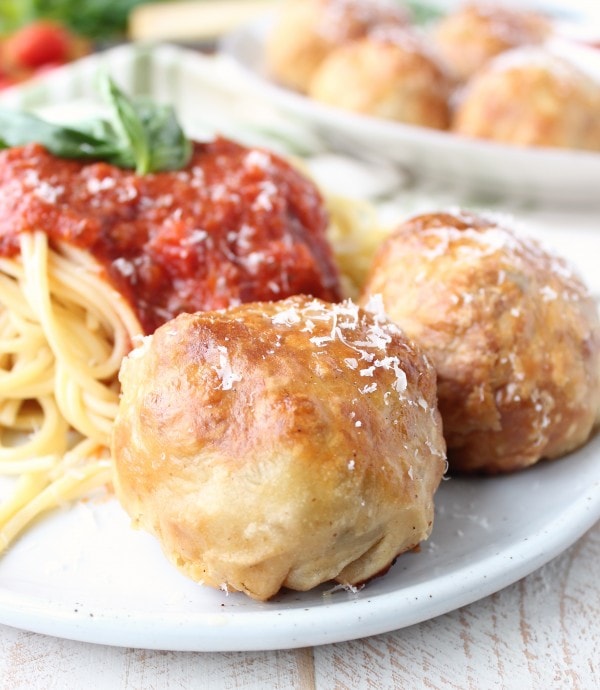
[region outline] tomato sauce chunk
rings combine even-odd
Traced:
[[[193,156],[186,169],[141,176],[105,163],[87,163],[57,158],[36,143],[0,152],[0,255],[9,256],[18,253],[20,232],[43,230],[53,244],[66,242],[89,251],[105,269],[108,279],[130,302],[147,333],[179,313],[217,309],[252,301],[272,301],[303,292],[332,302],[340,300],[339,277],[325,235],[327,216],[321,196],[315,186],[280,157],[260,149],[248,148],[220,137],[211,143],[195,143]]]

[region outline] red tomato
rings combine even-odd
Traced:
[[[41,20],[30,24],[22,28],[7,39],[4,44],[4,55],[6,60],[15,66],[33,69],[49,63],[60,63],[66,61],[68,57],[71,43],[71,37],[67,30],[61,26],[52,22]]]
[[[0,64],[0,90],[7,88],[14,85],[19,81],[16,76],[4,70],[3,65]]]
[[[4,75],[0,75],[0,90],[11,87],[17,84],[19,82],[18,81],[9,76]]]

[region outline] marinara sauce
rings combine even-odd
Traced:
[[[0,255],[11,256],[19,252],[18,234],[34,230],[44,230],[52,243],[66,242],[88,250],[105,269],[109,280],[130,302],[147,334],[178,313],[218,309],[243,302],[275,300],[303,292],[332,302],[340,299],[338,275],[325,235],[327,216],[318,189],[295,169],[275,155],[221,138],[209,143],[195,144],[191,161],[184,170],[141,175],[100,162],[92,163],[56,158],[37,143],[0,152]]]

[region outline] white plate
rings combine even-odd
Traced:
[[[287,592],[267,603],[257,603],[239,594],[229,594],[197,585],[180,575],[163,557],[155,541],[149,535],[131,530],[125,515],[114,499],[97,503],[83,503],[48,518],[29,530],[0,561],[0,623],[61,637],[111,645],[171,650],[228,651],[290,648],[336,642],[394,630],[437,616],[490,594],[535,570],[570,545],[600,518],[600,436],[569,457],[510,476],[481,479],[451,479],[443,483],[437,496],[437,513],[432,537],[418,553],[403,554],[385,576],[373,581],[357,594],[340,590],[327,595],[328,585],[307,593]]]
[[[600,518],[600,437],[595,437],[589,445],[567,458],[508,477],[484,479],[452,479],[443,483],[436,498],[437,514],[432,537],[419,552],[402,555],[389,573],[356,594],[343,591],[326,594],[327,585],[305,594],[287,592],[267,604],[198,586],[180,575],[163,557],[156,542],[146,534],[132,531],[122,510],[114,500],[81,503],[68,510],[57,511],[26,532],[0,560],[0,623],[76,640],[131,647],[207,651],[288,648],[342,641],[396,629],[439,615],[494,592],[529,573],[564,550]],[[189,52],[167,47],[155,51],[126,47],[84,60],[0,97],[5,104],[38,107],[89,98],[94,92],[94,78],[100,67],[107,66],[126,88],[174,102],[193,126],[195,114],[209,106],[216,96],[210,81],[214,65]],[[593,271],[592,232],[576,235]],[[571,242],[572,228],[560,237]]]
[[[326,139],[330,146],[346,152],[356,152],[394,162],[447,185],[499,196],[509,195],[527,199],[569,203],[599,203],[598,186],[600,178],[600,153],[542,148],[524,148],[467,138],[443,131],[408,125],[348,112],[319,103],[291,90],[282,87],[268,78],[264,62],[264,41],[272,21],[268,16],[243,26],[223,40],[221,47],[244,74],[247,82],[259,94],[290,114],[312,124]],[[564,53],[582,55],[595,73],[600,74],[600,52],[556,42],[555,49]]]

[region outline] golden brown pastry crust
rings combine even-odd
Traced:
[[[414,34],[397,27],[382,27],[372,31],[364,38],[345,44],[330,52],[315,72],[308,89],[308,95],[318,101],[351,111],[411,124],[446,130],[450,123],[449,100],[452,85],[448,76],[437,59]]]
[[[288,0],[281,7],[276,21],[265,42],[265,58],[267,69],[271,76],[286,86],[305,92],[316,69],[333,48],[363,36],[374,27],[383,24],[404,25],[408,21],[406,13],[397,5],[385,0]]]
[[[283,586],[304,591],[330,579],[354,586],[387,569],[397,555],[429,536],[433,518],[433,497],[445,467],[445,448],[436,401],[435,371],[419,351],[384,315],[366,312],[350,302],[335,305],[301,296],[274,303],[248,304],[225,311],[182,315],[159,329],[125,359],[120,374],[123,392],[113,440],[116,493],[135,523],[158,536],[168,557],[191,578],[212,586],[242,591],[261,601],[273,596]]]
[[[528,466],[543,458],[558,457],[585,443],[600,417],[600,326],[597,307],[584,285],[563,261],[542,250],[535,242],[523,239],[490,219],[466,213],[441,213],[414,217],[402,225],[377,253],[362,299],[381,293],[386,311],[429,355],[438,371],[438,395],[451,469],[463,471],[504,472]]]
[[[522,49],[505,53],[490,63],[469,82],[459,99],[451,128],[459,134],[523,146],[539,146],[594,150],[600,150],[600,85],[565,59],[539,49]]]
[[[491,59],[503,52],[517,47],[540,44],[547,38],[551,30],[549,20],[537,13],[503,6],[493,3],[480,2],[467,4],[440,20],[432,33],[432,40],[438,52],[455,78],[460,81],[466,81],[471,77]]]

